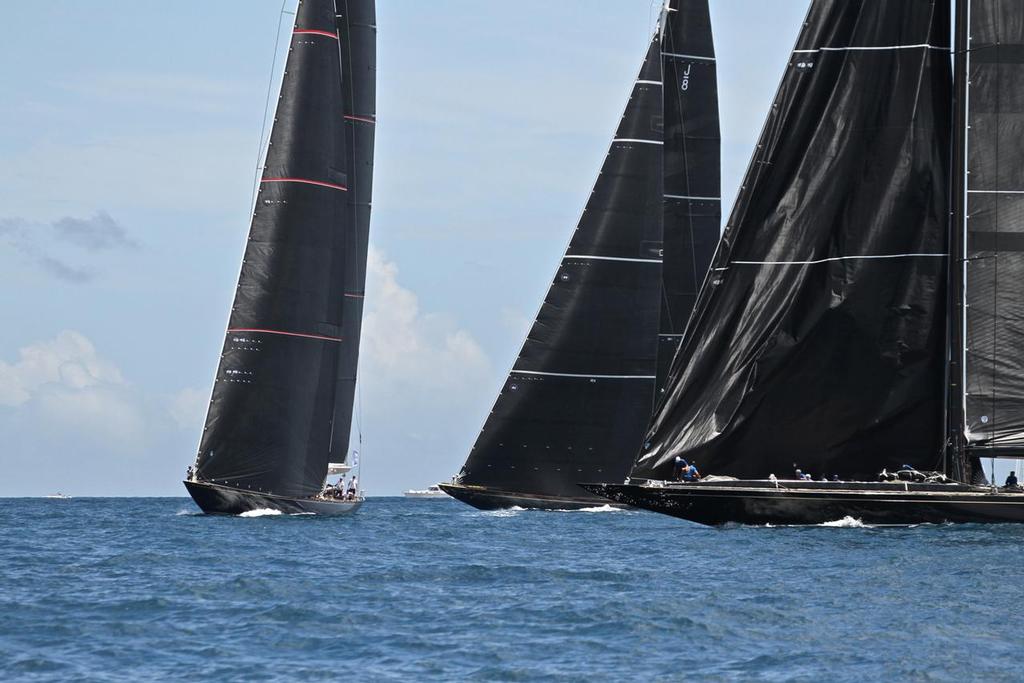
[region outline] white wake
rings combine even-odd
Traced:
[[[843,519],[823,523],[818,526],[825,527],[854,528],[870,528],[869,525],[865,525],[861,520],[848,516],[841,518]]]
[[[574,512],[593,513],[623,512],[627,511],[623,508],[612,506],[609,504],[599,506],[573,509],[568,509],[554,510],[557,512],[565,512],[570,513]]]
[[[245,511],[237,516],[247,518],[270,516],[278,516],[284,514],[279,510],[264,508]]]
[[[525,508],[518,506],[511,506],[513,507],[495,510],[485,511],[482,514],[486,516],[495,517],[511,517],[517,515],[518,513],[526,510]]]

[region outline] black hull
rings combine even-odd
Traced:
[[[814,525],[837,521],[849,517],[866,524],[903,525],[930,523],[1024,523],[1024,493],[997,493],[979,487],[902,484],[817,484],[809,486],[787,483],[777,488],[768,482],[734,482],[736,483],[643,486],[639,485],[584,484],[585,488],[617,503],[637,507],[712,526],[734,523],[749,525]]]
[[[203,482],[185,481],[185,486],[195,502],[205,514],[237,515],[254,510],[266,509],[275,510],[285,514],[314,514],[326,516],[335,516],[349,514],[360,508],[363,500],[339,501],[316,499],[300,499],[242,491],[228,487]]]
[[[600,496],[558,497],[502,491],[481,487],[450,484],[439,484],[440,488],[455,499],[481,510],[497,510],[518,507],[525,509],[554,510],[576,510],[610,505],[621,507]]]

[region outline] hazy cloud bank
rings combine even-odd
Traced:
[[[100,354],[91,340],[79,332],[66,330],[51,338],[21,348],[14,359],[0,359],[0,431],[5,437],[0,448],[8,465],[0,482],[0,495],[37,495],[53,491],[143,495],[173,490],[173,483],[184,466],[190,460],[201,425],[196,408],[198,390],[185,389],[171,396],[153,394],[127,380],[117,365]]]

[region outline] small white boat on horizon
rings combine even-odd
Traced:
[[[44,498],[48,499],[52,499],[67,500],[72,497],[59,492],[55,493],[44,496]]]
[[[427,489],[417,490],[407,490],[404,492],[404,496],[410,498],[433,498],[437,499],[450,497],[449,495],[440,489],[438,485],[431,485]]]

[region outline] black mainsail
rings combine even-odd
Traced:
[[[960,63],[966,95],[962,98],[964,161],[963,210],[954,237],[963,257],[963,266],[955,273],[962,282],[961,332],[965,338],[959,363],[963,417],[967,444],[973,454],[1019,457],[1024,453],[1024,319],[1024,8],[1018,0],[971,0],[965,4],[968,46]]]
[[[676,455],[697,461],[703,471],[746,478],[792,473],[793,463],[815,472],[862,478],[905,463],[932,469],[941,457],[942,429],[950,126],[949,4],[942,0],[815,0],[812,4],[726,228],[682,346],[674,360],[666,391],[632,476],[651,479],[669,478]]]
[[[514,504],[537,507],[593,503],[599,499],[579,487],[577,482],[595,479],[620,479],[628,473],[630,454],[638,448],[653,405],[660,358],[671,358],[710,260],[719,232],[719,140],[716,72],[707,0],[672,0],[665,8],[659,30],[652,40],[597,181],[542,306],[500,394],[455,484],[443,486],[454,496],[480,507],[500,507]]]
[[[208,502],[193,490],[200,485],[217,487],[222,512],[238,506],[241,494],[308,500],[322,491],[329,461],[344,462],[349,438],[361,316],[371,193],[375,84],[375,28],[373,0],[302,0],[299,4],[259,192],[190,490],[205,510]]]

